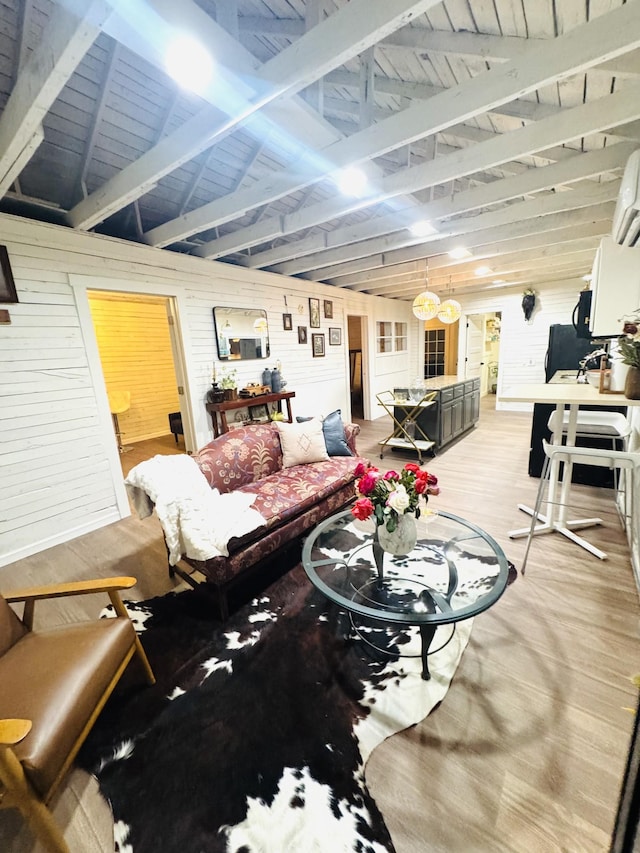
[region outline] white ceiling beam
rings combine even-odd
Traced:
[[[640,83],[634,83],[621,91],[602,99],[588,102],[556,116],[495,137],[447,156],[387,176],[379,182],[377,195],[369,201],[376,203],[395,196],[445,183],[556,145],[605,129],[611,124],[640,117]],[[296,214],[276,219],[269,239],[296,232],[363,208],[367,205],[362,201],[335,197],[308,207]],[[233,234],[236,250],[242,246],[243,233],[254,241],[249,228]],[[198,251],[202,256],[213,257],[211,250],[218,240],[200,247]],[[261,237],[267,229],[267,219]],[[214,257],[222,257],[217,251]]]
[[[123,170],[69,212],[68,219],[72,227],[88,229],[142,195],[161,178],[218,141],[267,105],[279,99],[291,96],[366,49],[382,37],[437,4],[438,0],[397,0],[391,5],[385,0],[352,0],[296,42],[247,76],[256,92],[252,97],[244,79],[228,72],[228,86],[219,86],[220,90],[228,93],[229,103],[219,105],[226,115],[215,108],[202,110],[130,166]],[[177,14],[180,27],[184,29],[184,10],[168,0],[154,0],[155,4],[162,7],[162,13],[170,22]],[[207,20],[206,33],[216,33],[216,41],[228,50],[228,44],[233,41],[224,30],[200,12]]]
[[[484,261],[507,254],[550,247],[590,239],[598,241],[606,234],[610,232],[610,223],[600,220],[594,222],[590,221],[582,224],[555,228],[552,232],[536,232],[510,239],[473,246],[473,252],[469,258],[461,260],[451,258],[447,253],[429,256],[429,268],[430,274],[446,269],[455,269],[460,265]],[[415,274],[417,269],[424,271],[424,260],[414,260],[378,269],[374,269],[340,278],[341,286],[358,291],[367,291],[384,282]]]
[[[488,262],[492,272],[480,277],[493,280],[534,268],[541,262],[549,264],[571,264],[583,266],[585,271],[590,270],[600,238],[596,237],[569,243],[563,243],[530,250],[493,256]],[[479,264],[477,260],[472,264],[468,264],[463,267],[442,268],[436,273],[429,263],[428,288],[439,292],[474,278],[480,278],[474,273]],[[378,295],[407,293],[411,288],[410,282],[394,281],[386,285],[382,283],[365,289],[368,293]]]
[[[255,268],[269,266],[273,271],[288,275],[294,275],[328,263],[353,259],[367,254],[367,244],[373,247],[373,254],[381,250],[375,246],[374,238],[405,229],[417,219],[430,221],[436,228],[435,221],[468,212],[562,185],[622,168],[636,146],[632,143],[621,143],[584,154],[574,154],[567,160],[545,167],[531,168],[525,173],[458,193],[453,196],[435,200],[405,213],[392,214],[358,225],[337,229],[305,239],[303,248],[297,248],[296,242],[253,255],[248,265]],[[420,238],[412,238],[408,232],[403,235],[404,245],[420,242]],[[278,255],[293,259],[286,262],[278,262]],[[332,246],[335,250],[342,245],[347,248],[333,252],[326,251]]]
[[[162,246],[232,220],[253,207],[282,197],[328,175],[337,168],[367,159],[442,130],[546,84],[585,69],[606,58],[623,53],[640,45],[640,3],[629,3],[563,35],[526,52],[526,57],[503,64],[431,99],[428,109],[421,103],[410,106],[398,115],[330,146],[321,152],[313,151],[292,165],[286,173],[277,172],[241,193],[233,193],[193,211],[184,217],[150,230],[145,237],[150,244]],[[221,257],[215,240],[198,248],[196,254],[205,257]],[[359,207],[381,200],[377,194],[372,198],[363,200]],[[358,205],[352,205],[345,210],[356,210]]]
[[[535,152],[602,129],[610,122],[614,124],[640,116],[640,84],[629,85],[624,91],[567,110],[558,116],[548,118],[457,152],[387,176],[379,182],[376,201],[444,183]],[[244,228],[204,244],[195,251],[202,257],[222,257],[252,245],[257,245],[287,234],[316,225],[365,206],[364,201],[334,197],[291,215],[264,220],[257,229]]]
[[[428,100],[448,89],[421,83],[417,83],[379,76],[375,76],[375,88],[378,93],[387,94],[412,100]],[[489,111],[523,120],[532,121],[562,112],[562,108],[555,105],[520,99],[516,99],[510,102],[497,105]],[[336,69],[325,76],[325,84],[358,90],[359,78],[357,74],[341,69]]]
[[[553,262],[526,267],[522,270],[505,273],[506,277],[499,280],[485,279],[472,276],[457,283],[449,295],[447,287],[440,288],[440,296],[450,295],[454,298],[462,293],[472,289],[490,289],[505,286],[514,280],[527,281],[533,278],[537,278],[541,273],[550,280],[566,280],[574,278],[581,278],[586,269],[590,268],[583,259],[565,263]],[[411,301],[424,287],[424,283],[417,282],[414,286],[408,289],[403,293],[390,294],[387,298],[393,298],[407,301]]]
[[[2,198],[9,190],[15,180],[17,180],[22,171],[26,166],[44,139],[44,132],[41,126],[39,126],[18,156],[11,167],[10,165],[0,181],[0,198]]]
[[[33,51],[19,72],[17,80],[0,118],[0,176],[4,185],[8,186],[6,179],[9,173],[14,174],[18,164],[24,165],[26,154],[34,151],[43,119],[101,30],[103,25],[112,13],[119,0],[94,0],[88,4],[85,0],[70,0],[63,5],[55,5],[40,44]]]
[[[510,59],[522,54],[526,46],[542,40],[502,36],[428,29],[423,26],[406,27],[381,41],[383,47],[415,50],[423,52],[442,53],[502,61]],[[301,20],[269,18],[256,16],[244,16],[239,19],[240,29],[244,32],[264,35],[281,36],[288,39],[300,37],[304,31],[304,24]]]
[[[534,233],[551,232],[555,229],[584,223],[608,220],[608,228],[615,206],[615,201],[599,203],[587,207],[550,213],[547,206],[540,210],[541,200],[521,202],[509,208],[511,216],[505,224],[505,215],[487,214],[477,229],[469,227],[478,216],[460,220],[456,231],[418,245],[382,252],[374,256],[331,267],[322,272],[318,270],[318,274],[326,277],[316,279],[316,275],[311,273],[301,276],[306,280],[322,280],[332,284],[339,284],[341,277],[359,273],[378,267],[384,267],[414,261],[449,252],[462,244],[469,249],[490,242],[498,242]],[[527,213],[533,214],[533,218],[528,218]]]

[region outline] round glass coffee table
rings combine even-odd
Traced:
[[[381,555],[375,537],[375,521],[357,521],[349,509],[330,517],[319,524],[305,540],[302,555],[303,566],[312,583],[328,599],[349,613],[353,630],[367,643],[368,626],[385,624],[418,627],[421,638],[422,678],[429,679],[428,655],[441,649],[452,639],[456,623],[485,611],[499,599],[507,585],[509,571],[508,562],[500,546],[485,532],[475,525],[457,516],[443,512],[427,515],[417,520],[418,540],[412,552],[406,556]],[[430,647],[440,625],[451,625],[450,635],[437,648]],[[380,653],[386,650],[374,646]]]

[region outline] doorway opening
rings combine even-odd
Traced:
[[[480,378],[480,389],[481,397],[490,394],[497,395],[499,374],[500,334],[502,316],[500,310],[482,313],[467,315],[465,365],[465,378]]]
[[[349,378],[350,386],[351,418],[364,419],[364,379],[363,356],[363,316],[347,316],[347,328],[349,359]]]
[[[457,375],[457,358],[459,323],[448,324],[442,323],[439,319],[435,318],[424,323],[424,379],[446,375]]]
[[[183,390],[180,385],[175,363],[176,349],[171,320],[174,314],[171,297],[114,291],[88,289],[87,296],[104,380],[114,423],[114,433],[121,433],[117,438],[124,475],[136,464],[158,453],[185,453]],[[118,401],[116,412],[112,401]]]

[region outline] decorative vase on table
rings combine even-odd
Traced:
[[[627,399],[634,400],[640,400],[640,368],[631,365],[628,370],[625,382],[624,394]]]
[[[224,397],[224,390],[219,386],[217,382],[214,382],[211,387],[208,391],[206,396],[209,403],[218,403],[223,401]]]
[[[416,519],[420,514],[419,503],[422,499],[426,504],[429,495],[438,495],[440,490],[436,476],[423,470],[416,463],[408,462],[400,472],[393,471],[381,472],[376,467],[360,462],[354,472],[356,477],[355,490],[357,499],[351,510],[354,517],[362,522],[372,517],[375,525],[372,541],[375,566],[380,580],[383,579],[383,560],[385,551],[397,556],[409,554],[416,545],[417,537]]]
[[[396,556],[403,556],[408,554],[412,551],[416,544],[417,538],[417,533],[416,520],[413,514],[406,513],[398,516],[397,524],[393,532],[389,532],[385,524],[376,526],[376,535],[382,549],[386,552]]]

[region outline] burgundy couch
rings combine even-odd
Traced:
[[[192,576],[179,566],[182,561],[206,577],[207,586],[214,594],[220,617],[224,620],[228,615],[227,591],[250,572],[258,572],[277,551],[297,540],[325,518],[341,509],[354,498],[355,467],[363,460],[357,455],[355,440],[361,428],[355,424],[345,424],[345,439],[354,456],[331,456],[328,460],[284,468],[279,433],[274,422],[236,428],[210,442],[192,456],[211,485],[222,493],[233,491],[248,492],[256,495],[253,506],[266,520],[266,524],[240,538],[233,538],[228,542],[229,557],[219,556],[202,561],[183,556],[177,565],[169,567],[170,575],[176,573],[193,585]]]

